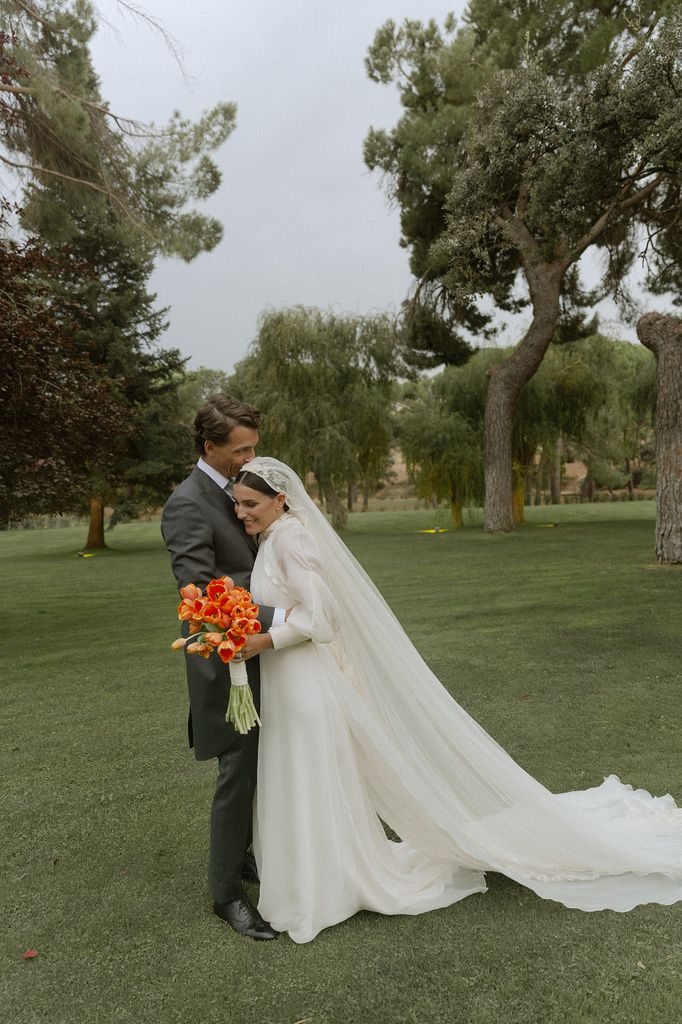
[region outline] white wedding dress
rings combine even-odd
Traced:
[[[291,510],[262,534],[250,588],[255,602],[293,609],[285,625],[272,628],[274,649],[261,655],[261,726],[253,844],[261,878],[259,909],[265,920],[300,944],[362,909],[388,914],[415,914],[449,905],[472,893],[485,891],[485,870],[501,872],[545,897],[582,910],[626,910],[645,902],[669,904],[682,899],[682,813],[670,796],[655,798],[608,777],[600,788],[554,795],[531,777],[454,701],[429,670],[358,563],[332,531],[291,470],[274,459],[258,458],[247,467],[286,494]],[[382,820],[401,837],[400,843],[386,839]]]

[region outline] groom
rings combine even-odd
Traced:
[[[195,445],[200,459],[188,477],[173,491],[164,508],[161,529],[179,588],[193,582],[203,589],[210,580],[228,574],[237,585],[248,588],[257,549],[255,540],[247,535],[235,514],[230,482],[255,455],[262,415],[255,408],[225,395],[213,395],[198,412],[194,421]],[[230,686],[229,669],[213,654],[207,661],[199,656],[185,655],[190,704],[189,739],[198,760],[218,758],[218,778],[210,816],[209,890],[214,902],[214,912],[240,934],[263,941],[276,938],[277,934],[243,895],[242,879],[258,880],[254,857],[246,851],[251,841],[252,809],[256,782],[258,729],[241,736],[225,718]],[[284,621],[285,611],[261,606],[259,618],[264,632],[254,638],[258,652],[272,646],[267,630],[270,626]],[[260,677],[257,657],[247,661],[248,679],[258,708],[260,695]]]

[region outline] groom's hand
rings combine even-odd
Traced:
[[[245,660],[258,655],[264,651],[273,648],[272,639],[268,631],[260,634],[255,634],[249,637],[245,645],[240,652]]]

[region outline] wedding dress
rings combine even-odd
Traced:
[[[271,630],[275,649],[261,655],[261,727],[253,844],[261,878],[259,911],[275,928],[301,943],[363,909],[388,914],[415,914],[449,905],[485,887],[485,871],[501,872],[543,896],[577,909],[626,911],[643,902],[670,904],[682,898],[682,813],[671,796],[657,798],[609,776],[599,788],[555,795],[526,773],[453,699],[422,660],[372,582],[329,525],[291,469],[276,460],[258,457],[247,467],[287,496],[289,511],[262,533],[250,586],[255,602],[293,609],[286,623]],[[428,584],[406,581],[423,600]],[[386,838],[382,820],[400,837],[399,843]]]

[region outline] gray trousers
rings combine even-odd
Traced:
[[[218,756],[218,776],[211,812],[208,880],[210,896],[216,902],[222,903],[229,902],[239,897],[242,891],[241,876],[245,853],[252,840],[252,816],[257,773],[258,728],[254,728],[244,736],[236,736],[234,745]]]

